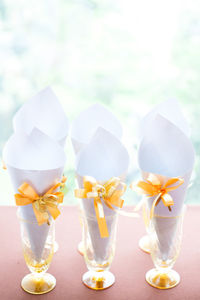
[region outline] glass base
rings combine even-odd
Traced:
[[[150,252],[149,237],[150,236],[147,235],[143,236],[141,239],[140,237],[139,244],[140,249],[149,254]]]
[[[180,276],[179,275],[176,271],[172,270],[170,270],[166,273],[161,273],[161,271],[156,269],[152,269],[146,273],[146,281],[152,286],[159,289],[169,289],[174,287],[179,284],[180,280]]]
[[[89,271],[85,273],[82,278],[83,283],[89,288],[95,290],[103,290],[108,288],[114,284],[115,280],[115,277],[110,271],[96,272]]]
[[[32,294],[43,294],[51,291],[56,285],[56,281],[55,277],[50,274],[46,273],[45,273],[40,277],[38,277],[38,278],[31,273],[31,274],[26,275],[22,280],[21,282],[21,286],[25,292]]]
[[[58,251],[59,247],[58,243],[55,241],[54,244],[54,253],[56,253]]]
[[[79,254],[84,255],[84,244],[82,240],[78,245],[77,249],[79,253]]]

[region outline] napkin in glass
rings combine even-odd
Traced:
[[[64,166],[66,158],[63,148],[56,142],[37,128],[33,128],[29,135],[20,132],[16,132],[10,137],[5,146],[3,152],[3,158],[6,164],[7,168],[13,187],[14,193],[18,193],[18,188],[25,182],[31,185],[35,190],[38,195],[42,195],[50,189],[50,188],[61,180],[63,173]],[[25,223],[26,229],[28,233],[32,251],[37,261],[41,258],[47,236],[50,227],[46,224],[40,225],[37,224],[33,209],[31,204],[23,206],[19,206],[19,211],[20,215],[26,222]],[[35,226],[34,227],[28,222],[36,222]]]
[[[56,141],[62,146],[66,145],[65,144],[69,129],[69,122],[58,99],[51,88],[47,87],[41,91],[29,100],[18,110],[13,119],[13,123],[14,131],[16,132],[20,131],[25,133],[30,134],[34,127],[36,127],[50,137]]]
[[[113,134],[102,128],[98,128],[90,141],[79,154],[77,157],[76,167],[76,171],[79,188],[83,188],[83,176],[91,176],[96,179],[99,183],[103,184],[112,177],[119,177],[122,181],[125,179],[129,163],[129,156],[127,150],[123,145]],[[111,237],[115,225],[116,227],[117,214],[116,210],[111,209],[102,201],[104,213],[107,225],[109,236],[102,238],[100,234],[95,212],[93,199],[82,199],[83,210],[87,221],[88,229],[96,262],[102,265],[108,255],[109,246],[112,241]]]
[[[155,208],[154,214],[162,218],[155,218],[155,229],[161,250],[163,254],[163,260],[167,257],[175,235],[178,221],[175,217],[180,216],[182,212],[187,189],[193,168],[195,155],[192,143],[188,136],[181,130],[171,122],[162,116],[157,114],[152,122],[150,123],[140,144],[138,152],[138,163],[144,180],[146,180],[151,173],[156,175],[163,184],[170,178],[175,177],[179,177],[183,179],[184,183],[176,189],[168,193],[172,196],[175,205],[171,206],[171,211],[165,206],[161,200]],[[148,198],[149,209],[151,209],[152,204],[155,197]]]

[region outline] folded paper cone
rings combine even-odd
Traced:
[[[13,125],[15,132],[23,132],[29,135],[33,129],[35,127],[56,141],[62,146],[64,146],[68,134],[69,128],[69,123],[67,118],[64,112],[62,107],[59,102],[58,99],[50,87],[47,87],[39,92],[39,93],[26,102],[25,102],[23,106],[18,110],[13,119]]]
[[[96,130],[100,127],[105,129],[111,133],[119,139],[121,139],[122,135],[122,127],[118,119],[114,116],[115,115],[103,106],[103,105],[96,103],[80,113],[78,117],[73,121],[71,128],[71,139],[73,147],[75,154],[76,154],[86,146],[90,141]]]
[[[177,100],[173,99],[169,99],[159,104],[152,109],[148,114],[144,116],[140,122],[139,127],[139,134],[140,140],[146,135],[149,129],[150,127],[151,129],[151,124],[155,119],[158,114],[160,115],[172,123],[182,131],[185,135],[189,137],[191,132],[190,128],[183,114],[180,106]]]
[[[29,135],[24,135],[21,133],[15,133],[8,141],[5,146],[3,153],[3,158],[6,164],[8,171],[15,193],[18,193],[18,189],[25,181],[34,188],[38,195],[42,195],[46,192],[61,179],[63,172],[65,160],[65,155],[62,147],[35,127]],[[30,203],[29,205],[21,206],[19,208],[20,217],[27,220],[26,229],[28,233],[32,251],[37,261],[40,261],[49,229],[49,225],[45,224],[40,226],[36,224],[34,227],[28,222],[36,222],[36,220],[32,206]]]
[[[171,208],[171,211],[165,206],[161,200],[155,208],[154,213],[159,216],[166,217],[172,217],[179,216],[182,211],[186,193],[194,163],[194,151],[193,146],[189,138],[177,127],[172,123],[160,115],[157,115],[149,126],[148,131],[144,136],[139,148],[138,157],[139,166],[142,172],[142,176],[146,180],[150,173],[156,174],[163,184],[171,177],[179,177],[184,179],[184,183],[179,187],[169,193],[174,200],[174,204]],[[169,253],[169,246],[173,239],[176,229],[175,223],[173,218],[168,218],[167,220],[155,218],[154,222],[156,233],[159,239],[160,250],[165,251],[165,253]],[[150,209],[155,198],[156,197],[148,198],[148,204]]]
[[[102,184],[113,177],[118,177],[123,178],[127,171],[129,162],[129,156],[126,149],[116,137],[103,128],[98,128],[90,142],[80,153],[77,158],[77,164],[76,169],[79,188],[83,188],[83,177],[87,175],[95,178],[98,182]],[[99,264],[103,264],[109,255],[108,251],[110,243],[112,242],[111,236],[116,224],[117,212],[107,207],[102,199],[102,201],[104,212],[109,234],[108,238],[101,238],[94,207],[94,199],[82,199],[83,210],[87,223],[89,235],[94,252],[95,261]]]

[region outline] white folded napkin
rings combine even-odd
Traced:
[[[25,182],[31,185],[35,190],[38,195],[42,195],[50,189],[54,185],[61,180],[63,173],[66,157],[63,148],[57,143],[38,129],[34,128],[29,135],[27,135],[21,132],[17,132],[12,135],[4,147],[3,156],[13,187],[14,193],[18,193],[18,188]],[[25,224],[29,237],[31,245],[31,248],[37,261],[41,259],[43,250],[49,229],[47,224],[33,226],[27,222]],[[32,204],[19,207],[20,215],[26,220],[36,222],[36,220],[32,206]],[[14,194],[13,196],[13,202],[14,200]]]
[[[175,190],[170,192],[171,196],[176,200],[171,212],[163,204],[161,200],[155,209],[155,213],[159,215],[175,216],[179,214],[182,208],[194,163],[194,148],[189,138],[177,127],[172,123],[160,115],[157,115],[154,121],[150,124],[142,141],[139,147],[138,154],[138,161],[144,180],[151,173],[161,175],[164,181],[171,177],[180,177],[184,179],[184,184]],[[148,202],[151,204],[153,200]]]
[[[80,113],[78,117],[73,121],[71,128],[71,139],[75,154],[84,148],[83,147],[89,143],[93,135],[98,128],[101,127],[105,129],[111,133],[119,139],[121,139],[122,135],[122,127],[119,121],[114,114],[104,107],[103,105],[96,103]]]
[[[36,127],[50,137],[56,141],[60,143],[61,146],[64,146],[68,134],[69,128],[69,123],[67,118],[64,112],[62,107],[59,102],[58,99],[50,87],[41,90],[41,91],[29,100],[18,110],[13,119],[13,125],[16,132],[20,131],[25,133],[30,134],[34,127]]]
[[[156,106],[146,115],[141,119],[139,126],[139,134],[140,140],[142,139],[149,127],[152,121],[154,121],[157,115],[159,114],[169,121],[175,125],[181,130],[189,137],[191,132],[190,128],[183,114],[180,106],[178,101],[174,99],[170,99],[161,103]]]
[[[123,180],[126,175],[129,163],[129,156],[127,150],[115,136],[103,128],[98,128],[88,145],[81,151],[77,157],[76,171],[79,187],[83,188],[83,176],[93,176],[98,182],[102,184],[113,177],[119,177]],[[114,230],[117,216],[115,211],[107,207],[103,201],[102,202],[109,235],[107,238],[101,238],[95,212],[93,199],[82,199],[83,210],[87,220],[88,229],[94,252],[95,260],[96,262],[101,264],[108,258],[110,243],[112,243]]]
[[[165,206],[161,200],[154,210],[154,214],[159,217],[153,218],[153,224],[157,238],[160,251],[162,255],[162,259],[165,260],[169,257],[173,244],[179,220],[175,218],[180,216],[183,211],[183,206],[187,189],[193,168],[195,155],[193,146],[189,138],[175,125],[161,115],[156,115],[153,121],[149,124],[144,136],[140,144],[138,152],[138,161],[144,181],[148,179],[149,174],[153,173],[158,177],[162,184],[166,183],[169,178],[176,177],[181,177],[185,182],[175,190],[168,192],[173,199],[174,203],[171,207],[171,211]],[[156,196],[148,199],[147,200],[150,210]]]

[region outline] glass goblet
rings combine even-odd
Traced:
[[[27,266],[31,272],[22,279],[21,283],[21,287],[27,292],[31,294],[43,294],[48,292],[52,290],[56,285],[56,281],[55,277],[48,273],[46,273],[52,260],[54,252],[55,234],[55,224],[53,220],[50,221],[50,225],[44,224],[39,226],[36,219],[26,220],[21,217],[18,211],[18,217],[20,222],[20,226],[22,245],[24,257]]]
[[[84,257],[87,267],[89,271],[84,274],[82,278],[83,283],[89,288],[96,290],[103,290],[113,285],[115,281],[115,277],[109,270],[111,264],[113,260],[115,252],[116,233],[117,227],[117,223],[118,219],[117,215],[106,216],[106,221],[109,232],[109,237],[105,238],[101,238],[98,226],[96,217],[92,216],[83,216],[83,226],[84,250]]]
[[[159,289],[168,289],[176,286],[180,281],[180,277],[178,273],[174,270],[172,268],[175,263],[180,251],[182,238],[182,229],[183,225],[184,211],[179,216],[173,217],[167,217],[155,216],[151,219],[149,228],[150,244],[150,250],[151,255],[155,268],[151,270],[146,273],[146,280],[150,285]]]

